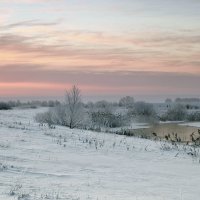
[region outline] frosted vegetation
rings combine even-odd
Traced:
[[[160,122],[171,121],[200,121],[200,101],[194,99],[196,103],[190,101],[185,98],[186,103],[182,102],[182,99],[177,99],[173,103],[170,99],[166,99],[166,102],[161,104],[154,104],[143,102],[135,102],[133,97],[128,96],[121,98],[119,102],[108,102],[104,100],[93,103],[94,102],[83,103],[81,100],[81,92],[75,85],[72,89],[66,92],[66,99],[63,103],[56,104],[46,112],[37,115],[36,118],[37,121],[43,123],[47,123],[51,126],[56,124],[66,126],[72,128],[77,128],[95,130],[101,131],[102,129],[105,130],[105,128],[114,128],[131,126],[133,123],[140,122],[148,123],[153,124]]]

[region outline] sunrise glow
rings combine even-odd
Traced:
[[[52,0],[48,1],[42,0],[25,0],[11,1],[1,0],[0,5],[0,96],[25,96],[62,95],[67,88],[74,84],[78,84],[85,95],[98,94],[129,94],[133,95],[142,94],[153,94],[158,95],[171,94],[194,95],[200,93],[200,89],[195,87],[200,83],[200,13],[200,2],[195,0],[187,1],[163,1],[154,0],[150,2],[146,0],[137,1],[133,0],[85,1],[77,0],[73,1],[59,0]]]

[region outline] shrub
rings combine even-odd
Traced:
[[[200,121],[200,112],[195,112],[187,115],[187,120],[190,121]]]
[[[122,98],[121,98],[119,102],[119,106],[121,107],[132,108],[134,105],[134,98],[129,96],[127,96]]]
[[[131,110],[129,110],[128,115],[130,118],[134,118],[134,120],[137,120],[141,122],[141,121],[144,122],[153,122],[157,121],[157,117],[156,113],[152,104],[144,102],[137,102],[134,104],[134,108]]]
[[[177,121],[181,121],[186,119],[187,114],[186,107],[180,104],[176,104],[174,105],[168,109],[167,113],[164,114],[161,118],[162,120]]]
[[[50,110],[44,113],[38,113],[35,118],[36,121],[40,123],[46,123],[50,126],[56,123],[55,122],[54,112],[53,112]]]
[[[0,110],[7,110],[11,109],[11,107],[8,103],[2,102],[0,102]]]
[[[152,104],[143,102],[136,102],[134,106],[134,110],[136,115],[149,116],[154,116],[156,114]]]
[[[115,114],[108,111],[95,111],[91,113],[90,112],[90,117],[93,125],[99,127],[108,127],[113,128],[123,126],[125,124],[124,117],[120,114]]]

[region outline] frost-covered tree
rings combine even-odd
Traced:
[[[37,121],[41,123],[47,123],[50,125],[54,124],[66,126],[72,129],[73,128],[83,125],[81,123],[85,117],[84,115],[83,108],[83,104],[81,101],[81,91],[75,86],[74,85],[71,89],[66,91],[66,95],[65,102],[64,104],[57,104],[55,107],[51,107],[48,112],[43,113],[39,113],[36,117],[36,121]]]
[[[74,85],[70,90],[66,91],[66,104],[67,124],[71,129],[77,127],[80,123],[82,119],[81,112],[82,114],[82,107],[81,96],[81,92],[79,88]]]
[[[168,98],[165,100],[166,105],[167,104],[172,104],[173,103],[172,99]]]
[[[169,108],[167,112],[164,116],[163,118],[166,120],[173,121],[181,121],[185,119],[187,115],[187,111],[185,106],[181,104],[176,104],[174,105],[170,108]]]
[[[129,109],[128,114],[128,116],[134,120],[134,121],[147,122],[153,122],[157,121],[157,115],[152,104],[144,102],[136,102],[134,103],[134,107],[133,109]]]
[[[134,111],[136,115],[145,116],[149,116],[147,117],[153,116],[157,115],[156,114],[152,104],[144,102],[136,102],[134,106]]]
[[[124,106],[122,107],[130,108],[134,106],[134,98],[130,96],[126,96],[126,97],[121,98],[119,102],[119,106]]]

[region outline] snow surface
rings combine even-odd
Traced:
[[[182,152],[178,152],[175,148],[169,151],[165,151],[161,148],[164,143],[142,139],[111,134],[79,130],[73,130],[63,127],[57,127],[54,129],[50,129],[45,125],[40,125],[33,120],[36,113],[44,111],[44,109],[29,109],[23,110],[0,111],[0,199],[5,200],[15,199],[26,200],[50,199],[91,200],[200,200],[200,164],[197,160]]]
[[[200,122],[186,122],[188,123],[182,123],[178,125],[188,126],[200,128]]]
[[[126,130],[129,129],[127,130],[142,129],[149,128],[150,126],[150,124],[146,123],[133,122],[130,126],[125,126],[116,128],[112,128],[106,129],[104,129],[108,132],[114,133],[118,131]]]

